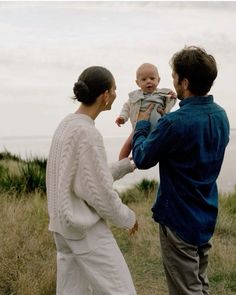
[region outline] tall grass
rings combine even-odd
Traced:
[[[0,194],[0,231],[1,235],[0,244],[0,294],[3,295],[51,295],[55,294],[56,276],[56,254],[55,247],[51,233],[48,230],[48,219],[45,194],[35,193],[27,197],[17,197],[13,195]],[[150,210],[154,197],[154,193],[150,198],[144,201],[132,202],[128,204],[137,214],[139,222],[139,232],[134,236],[130,237],[125,230],[118,229],[111,226],[113,232],[129,266],[137,291],[138,295],[148,295],[153,294],[164,295],[168,295],[166,284],[165,277],[162,265],[158,235],[158,226],[152,221]],[[220,212],[217,226],[213,241],[213,247],[210,256],[209,270],[210,290],[210,295],[229,295],[236,294],[236,220],[235,205],[236,193],[220,198]],[[139,199],[139,194],[135,196]]]
[[[128,188],[124,191],[120,193],[120,195],[122,199],[125,204],[140,202],[144,201],[150,198],[151,195],[156,192],[158,187],[158,183],[155,179],[151,180],[144,178],[143,180],[129,188]]]
[[[236,190],[234,193],[226,195],[220,197],[219,215],[214,238],[214,246],[212,250],[211,257],[210,272],[211,276],[210,276],[213,287],[222,292],[221,294],[236,294]]]
[[[10,154],[10,153],[6,151],[0,154],[0,192],[11,192],[16,194],[17,196],[23,193],[28,194],[34,192],[40,191],[46,193],[45,173],[46,175],[46,159],[42,159],[38,157],[31,158],[23,160],[18,156]]]
[[[7,194],[0,194],[0,231],[1,235],[0,244],[0,295],[50,295],[55,294],[55,271],[56,267],[55,263],[56,255],[54,244],[51,236],[48,231],[48,221],[45,198],[38,193],[31,194],[30,198],[18,197],[11,193],[11,197]]]
[[[0,200],[0,295],[55,295],[56,275],[56,253],[52,235],[48,230],[48,218],[45,194],[43,190],[32,187],[33,193],[24,186],[19,189],[6,190],[7,186],[1,187]],[[153,294],[168,295],[160,251],[160,246],[158,236],[158,225],[152,221],[150,209],[155,198],[157,182],[144,180],[120,195],[137,214],[139,223],[139,231],[135,236],[129,237],[126,231],[111,226],[114,235],[129,266],[138,295],[148,295]],[[230,194],[221,196],[219,200],[219,217],[213,241],[213,246],[210,256],[209,267],[210,295],[236,295],[236,191]],[[27,177],[22,178],[23,173],[20,168],[24,166],[28,173],[39,173],[27,168],[29,160],[23,161],[19,159],[9,159],[1,158],[0,163],[0,183],[7,170],[11,177],[15,175],[26,181]],[[45,171],[45,162],[40,163]],[[35,164],[38,169],[42,169]]]

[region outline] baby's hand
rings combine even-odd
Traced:
[[[172,99],[176,99],[177,98],[177,94],[173,91],[170,91],[168,94],[168,96]]]
[[[115,121],[115,122],[120,128],[120,125],[125,123],[124,120],[124,118],[120,117],[118,117]]]

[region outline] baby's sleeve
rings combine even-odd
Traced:
[[[126,122],[126,120],[127,122],[130,117],[130,100],[129,100],[124,103],[119,116],[123,118],[124,118],[125,123]]]

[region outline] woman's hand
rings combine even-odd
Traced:
[[[130,236],[135,234],[136,231],[138,231],[138,224],[137,219],[132,229],[129,230],[129,234]]]

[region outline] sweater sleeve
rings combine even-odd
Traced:
[[[76,175],[75,174],[74,190],[77,197],[81,198],[91,207],[96,210],[97,214],[102,218],[110,222],[114,225],[121,228],[131,229],[134,225],[136,220],[135,213],[127,206],[123,204],[117,192],[113,188],[113,178],[109,168],[107,162],[104,146],[91,145],[81,156]]]
[[[114,180],[115,181],[120,179],[126,175],[127,174],[133,172],[135,168],[136,168],[134,163],[131,163],[130,159],[129,158],[125,158],[123,159],[109,164],[109,167]]]

